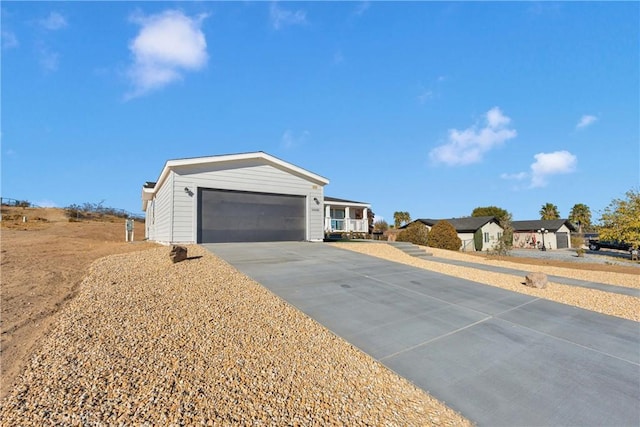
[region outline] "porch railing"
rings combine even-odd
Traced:
[[[326,218],[325,220],[328,225],[329,223],[328,231],[333,232],[355,232],[368,233],[368,224],[366,220],[354,219],[336,219]]]

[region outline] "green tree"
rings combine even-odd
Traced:
[[[623,241],[631,244],[636,247],[640,246],[640,191],[637,189],[633,189],[626,192],[626,199],[614,199],[605,209],[600,220],[599,235],[601,240],[614,240]]]
[[[539,213],[540,213],[542,221],[543,220],[549,220],[560,219],[560,215],[557,206],[551,203],[545,203],[541,208]]]
[[[503,230],[504,230],[499,240],[494,247],[493,252],[498,255],[507,255],[513,246],[513,237],[512,214],[506,210],[495,206],[488,206],[486,207],[478,207],[474,209],[471,216],[473,217],[488,216],[495,216]],[[482,241],[475,243],[477,247],[482,247]],[[478,238],[475,235],[474,238]]]
[[[512,217],[510,213],[506,210],[495,206],[489,206],[485,207],[478,207],[473,210],[471,216],[473,217],[490,216],[494,216],[501,224],[503,220],[504,221],[511,221]]]
[[[591,213],[590,209],[587,205],[580,203],[573,205],[568,218],[572,223],[577,224],[579,229],[579,233],[582,233],[583,230],[589,230],[591,227]]]
[[[456,231],[452,224],[447,221],[438,221],[432,228],[430,232],[429,231],[428,242],[430,247],[438,248],[456,251],[460,250],[462,244],[461,240],[458,236]]]
[[[410,222],[411,218],[409,212],[396,211],[395,213],[394,211],[394,220],[395,228],[398,228]]]
[[[429,237],[429,231],[427,227],[423,224],[418,221],[411,224],[400,232],[397,237],[397,241],[404,242],[410,242],[418,245],[427,246]]]

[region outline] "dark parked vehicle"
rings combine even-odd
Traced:
[[[622,250],[628,252],[632,250],[632,245],[627,243],[615,241],[603,241],[591,239],[589,241],[589,249],[595,251],[602,249],[600,248],[609,249]]]

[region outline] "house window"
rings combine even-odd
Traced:
[[[345,213],[344,209],[340,209],[330,208],[331,225],[331,229],[335,231],[345,230],[345,223],[344,219],[345,217]]]
[[[497,234],[498,240],[502,239],[503,235],[503,234],[502,232],[498,232]]]
[[[487,243],[490,241],[489,234],[489,232],[484,232],[484,242]]]

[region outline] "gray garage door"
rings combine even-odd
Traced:
[[[198,243],[236,242],[283,241],[303,241],[306,237],[305,196],[300,196],[208,189],[198,189]]]
[[[569,237],[568,233],[564,232],[565,233],[556,233],[557,244],[557,248],[560,249],[568,248],[569,246]]]

